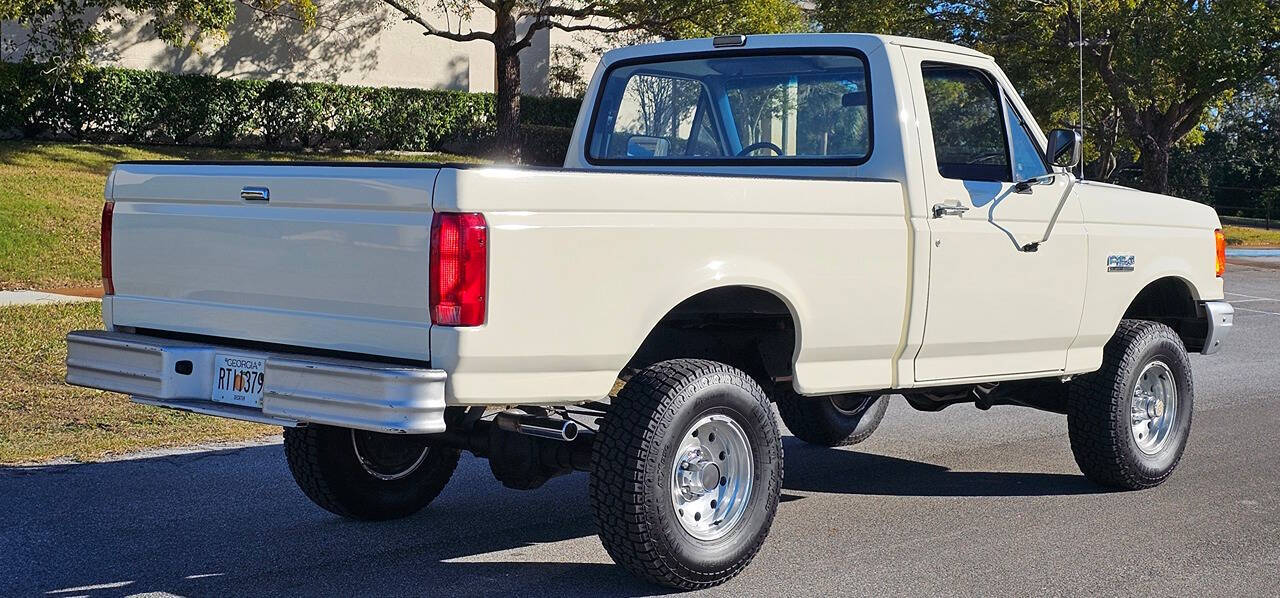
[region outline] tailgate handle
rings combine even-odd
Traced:
[[[269,197],[270,193],[268,188],[262,187],[247,186],[241,189],[240,196],[242,200],[251,201],[269,201]]]

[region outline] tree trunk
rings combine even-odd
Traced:
[[[1119,139],[1120,124],[1119,120],[1120,116],[1113,108],[1112,114],[1102,119],[1093,136],[1095,147],[1099,154],[1098,158],[1094,163],[1092,179],[1106,182],[1111,180],[1118,164],[1116,149]]]
[[[1169,193],[1169,163],[1171,142],[1164,142],[1158,139],[1149,139],[1141,148],[1139,161],[1142,169],[1142,186],[1144,190],[1156,193],[1165,194]]]
[[[495,34],[494,38],[496,78],[497,148],[503,158],[513,163],[520,163],[521,153],[519,129],[520,115],[520,89],[521,83],[519,51],[515,48],[517,33],[514,15],[495,11]]]

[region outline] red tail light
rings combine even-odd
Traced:
[[[112,255],[111,251],[112,237],[112,228],[114,203],[109,201],[103,204],[101,219],[100,242],[101,277],[105,295],[114,295],[114,288],[112,278]]]
[[[432,324],[444,326],[477,326],[485,323],[487,280],[487,224],[483,215],[478,213],[436,213],[433,219],[430,242],[430,309]]]
[[[1221,278],[1225,271],[1226,259],[1226,242],[1224,232],[1220,229],[1215,229],[1216,260],[1216,275]]]

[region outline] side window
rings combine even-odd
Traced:
[[[1006,102],[1007,121],[1011,130],[1014,182],[1022,181],[1048,174],[1049,170],[1038,146],[1027,128],[1026,124],[1016,112],[1010,103]]]
[[[651,158],[710,155],[721,155],[720,149],[705,115],[699,114],[706,105],[702,84],[697,80],[641,74],[633,76],[627,81],[618,110],[608,155],[632,158]]]
[[[976,69],[933,63],[925,63],[922,70],[924,87],[931,122],[936,160],[941,176],[952,179],[983,181],[1010,181],[1011,172],[1000,97],[994,85],[984,73]]]

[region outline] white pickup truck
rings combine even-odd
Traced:
[[[465,450],[488,459],[495,476],[510,488],[532,488],[574,469],[590,471],[590,502],[604,547],[619,564],[653,582],[686,589],[721,583],[745,568],[764,541],[779,502],[783,446],[772,403],[797,439],[826,446],[856,443],[876,428],[891,394],[926,412],[957,403],[1014,404],[1066,414],[1075,458],[1084,474],[1101,485],[1131,489],[1155,486],[1171,475],[1187,442],[1194,404],[1188,350],[1212,354],[1230,330],[1233,310],[1223,299],[1224,244],[1215,212],[1204,205],[1072,177],[1082,149],[1072,130],[1042,131],[992,58],[964,47],[861,33],[722,37],[625,48],[606,53],[591,83],[563,169],[423,164],[132,162],[117,165],[107,181],[102,236],[105,329],[68,335],[68,383],[129,394],[140,403],[283,426],[286,459],[302,491],[322,508],[355,519],[386,519],[413,514],[438,496]]]

